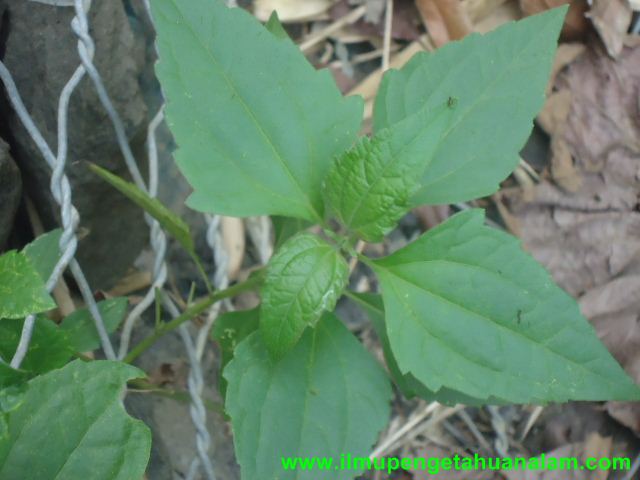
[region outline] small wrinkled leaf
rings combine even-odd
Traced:
[[[62,369],[53,371],[29,381],[27,390],[20,405],[7,416],[8,435],[0,439],[0,478],[8,480],[30,478],[41,480],[63,479],[68,480],[129,480],[142,478],[149,458],[151,439],[150,431],[143,423],[126,415],[122,403],[122,393],[127,380],[145,375],[141,370],[122,363],[106,361],[81,362],[75,361]]]
[[[57,306],[46,290],[45,283],[26,255],[15,251],[10,251],[0,256],[0,318],[15,319],[25,317],[30,314],[47,311]]]
[[[343,225],[363,239],[372,242],[380,242],[385,234],[394,228],[399,220],[409,208],[409,201],[417,186],[416,173],[408,166],[394,161],[395,158],[389,144],[388,132],[383,132],[372,139],[364,137],[350,150],[337,159],[324,182],[324,191],[325,201],[329,209]]]
[[[288,34],[282,25],[279,19],[277,12],[274,10],[265,24],[265,28],[277,38],[280,39],[290,39]]]
[[[195,191],[187,201],[193,209],[233,216],[282,215],[318,221],[324,216],[320,187],[333,158],[349,147],[356,138],[362,121],[363,101],[358,97],[343,98],[328,70],[316,71],[292,41],[284,41],[271,33],[250,14],[240,8],[228,9],[221,0],[153,0],[151,6],[157,32],[157,45],[159,56],[156,71],[166,97],[166,120],[180,148],[174,153],[179,167]]]
[[[262,303],[260,309],[260,329],[266,345],[273,357],[281,357],[294,346],[306,328],[315,325],[324,311],[332,310],[348,280],[349,270],[347,263],[336,248],[317,236],[309,233],[301,233],[288,240],[272,258],[267,267],[267,275],[261,291]]]
[[[325,202],[330,210],[342,224],[365,240],[373,242],[382,241],[384,235],[394,228],[399,220],[410,208],[410,200],[419,186],[418,179],[431,158],[452,118],[454,106],[446,104],[431,112],[424,111],[389,129],[381,131],[371,139],[364,137],[350,150],[335,161],[324,182],[323,191]]]
[[[480,210],[470,210],[456,215],[392,255],[372,263],[381,283],[386,314],[386,328],[392,350],[401,372],[410,373],[433,393],[443,388],[485,401],[492,397],[515,403],[540,403],[573,400],[628,400],[640,398],[640,391],[602,345],[590,324],[581,314],[575,301],[554,284],[547,272],[532,258],[523,252],[516,238],[483,225],[484,213]]]
[[[95,326],[95,323],[88,309],[84,308],[75,311],[66,317],[60,325],[60,330],[64,333],[73,349],[78,352],[83,352],[95,350],[101,346],[100,339]],[[113,333],[118,327],[124,318],[128,304],[127,298],[122,297],[100,301],[97,305],[105,327],[108,333]]]
[[[214,323],[211,333],[212,338],[220,345],[221,354],[220,371],[222,372],[226,366],[232,359],[237,345],[249,335],[259,328],[259,307],[250,310],[229,312],[219,316]],[[220,375],[219,384],[219,389],[222,395],[225,395],[227,386],[226,381],[222,375]]]
[[[61,256],[59,245],[60,238],[62,233],[62,229],[56,229],[39,236],[32,242],[23,249],[23,253],[27,256],[43,281],[46,282],[49,278]]]
[[[240,464],[242,480],[315,480],[319,478],[317,470],[283,470],[281,457],[332,457],[336,466],[345,452],[354,456],[367,457],[378,434],[388,420],[391,388],[384,372],[373,358],[339,320],[332,314],[326,314],[314,330],[308,329],[293,350],[277,362],[271,358],[260,335],[254,332],[237,347],[234,358],[224,371],[228,386],[225,405],[232,422],[237,457]],[[336,469],[322,472],[322,478],[328,480],[341,480],[350,479],[360,472]]]
[[[64,333],[60,331],[54,322],[42,315],[37,315],[32,336],[27,353],[20,367],[21,369],[31,373],[43,373],[64,366],[72,356],[74,351]],[[12,358],[15,352],[20,339],[24,320],[13,321],[0,323],[0,353],[3,358]]]
[[[567,7],[562,7],[516,22],[511,22],[485,35],[472,34],[457,42],[452,42],[432,53],[417,53],[401,70],[388,70],[384,76],[375,102],[374,115],[374,131],[392,127],[422,111],[440,105],[453,97],[458,103],[454,117],[432,159],[420,179],[421,187],[413,199],[414,204],[442,204],[463,201],[491,194],[497,190],[500,182],[515,168],[519,160],[519,152],[530,134],[535,116],[543,106],[545,89],[554,57],[558,36]]]

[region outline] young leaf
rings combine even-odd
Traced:
[[[58,479],[79,480],[126,480],[142,478],[149,457],[151,440],[150,432],[144,424],[127,416],[122,405],[122,391],[127,380],[141,376],[143,372],[127,364],[105,361],[95,361],[87,363],[75,361],[65,367],[29,381],[27,390],[20,406],[8,415],[8,437],[0,438],[0,479],[23,479],[28,471],[28,477],[40,480]]]
[[[294,346],[307,326],[314,326],[324,311],[333,309],[347,282],[349,274],[348,265],[337,249],[319,237],[309,233],[301,233],[289,239],[271,259],[267,268],[267,275],[261,291],[262,303],[260,309],[260,328],[267,347],[274,357],[281,357]]]
[[[388,130],[381,131],[372,139],[364,137],[353,148],[336,159],[323,184],[323,193],[327,206],[342,224],[365,240],[379,242],[397,223],[410,207],[410,200],[418,185],[417,180],[439,142],[445,129],[449,124],[454,108],[445,105],[431,112],[424,111]],[[406,123],[417,124],[417,128],[407,128]]]
[[[46,317],[39,315],[36,319],[35,325],[27,353],[21,365],[21,369],[30,373],[43,373],[64,366],[72,356],[74,351],[64,333],[60,331],[55,323]],[[22,332],[23,320],[0,322],[0,353],[3,358],[11,358],[15,352]]]
[[[456,215],[406,247],[385,258],[371,262],[381,282],[386,313],[386,328],[392,350],[401,372],[411,374],[434,393],[444,388],[483,400],[493,397],[515,403],[541,403],[550,401],[640,399],[640,391],[599,341],[592,327],[582,316],[575,301],[555,285],[545,270],[521,249],[519,240],[483,225],[484,213],[480,210],[471,210]]]
[[[319,221],[323,214],[320,186],[333,158],[351,145],[355,139],[362,119],[363,103],[360,97],[343,98],[327,70],[315,71],[292,41],[283,41],[272,34],[247,12],[241,9],[227,9],[221,0],[154,0],[151,4],[157,32],[157,44],[160,60],[156,67],[167,101],[166,112],[169,125],[179,147],[176,156],[178,165],[195,190],[187,203],[194,209],[234,216],[281,215]]]
[[[73,350],[77,352],[85,352],[94,350],[100,347],[101,343],[95,325],[94,321],[88,309],[84,308],[75,311],[66,317],[60,325],[60,329],[64,334]],[[106,329],[108,333],[114,332],[122,321],[127,310],[128,302],[127,298],[122,297],[100,301],[97,305]]]
[[[56,307],[55,303],[46,290],[44,282],[25,254],[14,251],[9,251],[0,257],[0,318],[8,318],[13,319],[25,317],[30,314],[47,311]]]
[[[430,203],[435,204],[459,202],[490,194],[498,189],[498,184],[518,165],[519,153],[531,130],[534,117],[542,107],[545,88],[554,57],[556,42],[566,10],[565,6],[503,26],[483,36],[472,34],[461,41],[448,44],[433,53],[418,53],[400,70],[390,70],[385,75],[375,102],[374,125],[376,131],[391,127],[425,109],[432,108],[456,97],[458,104],[451,125],[421,178],[421,188],[414,197],[414,204]]]
[[[59,245],[60,238],[62,233],[62,229],[56,229],[39,236],[32,242],[23,249],[23,253],[27,256],[43,281],[46,282],[53,271],[54,268],[61,256]]]
[[[391,390],[385,374],[372,357],[333,314],[326,314],[315,329],[308,329],[294,349],[279,361],[272,360],[260,335],[253,333],[237,347],[234,358],[224,371],[228,386],[225,405],[232,422],[236,451],[243,479],[311,480],[319,478],[317,471],[283,470],[282,457],[333,457],[337,466],[341,455],[347,452],[354,456],[367,456],[379,432],[385,425],[388,418]],[[360,472],[336,470],[323,472],[322,478],[329,480],[350,479]]]
[[[220,344],[221,356],[220,369],[223,370],[233,357],[235,349],[239,343],[259,328],[259,310],[257,307],[251,310],[227,312],[216,319],[211,332],[212,339]],[[220,375],[219,384],[219,389],[223,397],[226,393],[227,386],[226,381],[222,375]]]
[[[328,208],[342,224],[365,240],[372,242],[380,242],[385,234],[394,228],[399,220],[409,208],[409,200],[417,187],[416,172],[407,165],[396,162],[390,145],[388,132],[382,132],[372,139],[364,137],[350,150],[337,159],[324,182],[324,196]]]

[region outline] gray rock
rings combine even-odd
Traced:
[[[8,145],[0,139],[0,249],[3,247],[11,231],[14,218],[20,201],[22,186],[20,172],[10,156]]]
[[[87,161],[94,162],[121,176],[128,178],[125,165],[117,144],[113,128],[87,75],[73,94],[70,105],[69,122],[69,152],[66,170],[72,184],[73,200],[81,215],[80,231],[87,233],[80,243],[78,257],[93,288],[106,288],[113,284],[127,269],[147,242],[147,227],[143,220],[142,212],[121,195],[105,184],[86,168]],[[0,0],[0,12],[3,4],[7,10],[3,24],[6,38],[3,60],[12,74],[27,108],[53,150],[56,150],[57,104],[61,90],[79,63],[77,40],[69,26],[75,12],[73,8],[61,8],[23,0]],[[95,63],[117,110],[123,119],[130,144],[141,168],[144,173],[146,127],[148,120],[147,109],[139,83],[140,75],[149,70],[146,37],[137,29],[133,29],[122,1],[94,1],[89,17],[91,34],[96,44]],[[58,225],[59,212],[49,192],[50,171],[34,144],[10,107],[3,103],[0,107],[0,116],[5,120],[11,139],[13,156],[23,172],[25,187],[35,202],[47,229]]]

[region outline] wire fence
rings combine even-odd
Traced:
[[[117,352],[110,339],[89,285],[80,265],[75,258],[78,242],[76,232],[80,218],[72,200],[72,190],[65,170],[67,161],[69,102],[77,86],[85,76],[89,77],[110,120],[127,168],[136,186],[152,197],[157,197],[159,179],[158,150],[156,142],[156,131],[164,119],[162,106],[149,123],[147,133],[148,183],[144,180],[129,144],[123,123],[110,98],[101,76],[93,62],[96,47],[89,31],[88,13],[91,7],[91,0],[29,0],[57,7],[73,7],[75,12],[70,27],[78,39],[77,50],[80,62],[62,90],[58,100],[57,117],[57,142],[55,154],[25,107],[11,74],[0,60],[0,76],[12,107],[51,170],[50,191],[59,209],[63,232],[59,241],[60,258],[46,283],[47,290],[51,293],[67,268],[76,281],[83,299],[91,314],[106,358],[111,360],[124,359],[128,352],[131,336],[140,317],[154,302],[159,290],[165,308],[173,318],[180,315],[179,309],[167,294],[163,292],[168,273],[166,258],[167,236],[157,221],[149,215],[144,216],[150,232],[150,244],[153,255],[152,279],[150,287],[142,299],[127,315],[120,336]],[[207,480],[215,479],[214,468],[211,459],[211,439],[206,424],[206,412],[202,396],[204,386],[202,360],[210,330],[221,309],[231,310],[233,306],[229,299],[212,305],[202,326],[198,328],[194,339],[185,323],[179,327],[179,333],[185,348],[190,368],[187,384],[190,398],[190,415],[196,431],[196,453],[185,478],[192,480],[201,472]],[[229,259],[223,243],[221,217],[206,215],[206,242],[212,253],[215,265],[212,282],[215,289],[225,289],[229,283],[227,272]],[[249,236],[257,251],[260,263],[266,263],[272,252],[270,222],[266,216],[246,219]],[[35,315],[29,315],[25,320],[16,352],[10,362],[11,367],[19,368],[28,350],[35,324]],[[152,22],[148,0],[144,0],[147,13]]]

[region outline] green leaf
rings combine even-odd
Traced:
[[[307,326],[314,326],[324,311],[332,310],[348,280],[349,270],[347,263],[336,248],[314,234],[302,233],[290,238],[271,259],[268,265],[266,278],[261,291],[262,303],[260,309],[260,329],[268,349],[274,357],[281,357],[294,346]]]
[[[0,318],[21,318],[33,313],[43,312],[55,308],[56,304],[47,292],[44,282],[36,269],[25,254],[14,251],[9,251],[0,257]]]
[[[471,34],[461,41],[448,44],[434,52],[417,54],[400,70],[390,70],[385,75],[375,102],[374,127],[376,131],[393,126],[425,109],[431,109],[454,97],[458,102],[454,117],[436,152],[421,178],[421,188],[414,197],[414,204],[441,204],[462,201],[490,194],[497,190],[500,182],[514,169],[520,159],[518,155],[532,128],[534,118],[543,105],[545,89],[554,57],[557,39],[566,10],[565,6],[513,23],[509,23],[485,35]]]
[[[59,245],[60,238],[62,233],[62,229],[56,229],[39,236],[32,242],[23,249],[23,253],[27,256],[43,281],[46,282],[49,278],[61,256]]]
[[[385,374],[373,358],[334,315],[326,314],[316,328],[307,330],[295,348],[279,361],[272,360],[260,335],[253,333],[237,347],[234,358],[223,373],[228,383],[226,408],[232,420],[237,457],[241,467],[242,478],[246,480],[314,480],[319,478],[317,471],[283,470],[282,456],[305,457],[333,457],[336,466],[345,452],[361,457],[367,457],[379,431],[384,427],[388,419],[391,390]],[[359,472],[336,470],[322,472],[322,478],[328,480],[351,479]]]
[[[150,432],[144,424],[127,416],[122,404],[122,392],[127,380],[144,375],[142,371],[123,363],[104,361],[84,362],[76,361],[63,368],[31,380],[21,405],[7,415],[9,437],[0,438],[0,479],[23,479],[27,471],[29,478],[41,480],[57,479],[74,480],[129,480],[142,478],[149,457],[151,440]]]
[[[157,199],[151,197],[132,183],[126,181],[106,170],[94,164],[89,164],[89,168],[101,178],[108,183],[158,221],[162,228],[178,241],[183,248],[191,255],[195,255],[195,250],[189,227],[181,218],[167,208]]]
[[[382,241],[384,235],[394,228],[399,220],[409,208],[409,200],[417,188],[416,173],[407,165],[394,161],[393,151],[390,145],[388,132],[382,132],[372,139],[364,137],[350,150],[337,159],[324,182],[325,201],[329,209],[343,225],[363,239],[372,242]]]
[[[379,294],[349,292],[348,296],[353,300],[366,312],[377,335],[382,345],[385,361],[394,382],[406,398],[413,398],[416,394],[409,381],[409,374],[402,374],[392,353],[385,327],[384,312],[384,307],[382,298]]]
[[[387,130],[380,131],[373,139],[364,137],[350,150],[335,160],[323,184],[323,194],[328,208],[342,224],[365,240],[379,242],[397,223],[410,207],[410,199],[419,186],[417,180],[427,164],[450,122],[454,108],[446,104],[433,111],[424,111]]]
[[[279,249],[282,244],[297,233],[307,228],[313,224],[308,221],[296,218],[277,216],[271,217],[274,230],[274,249]]]
[[[592,327],[582,316],[575,301],[554,284],[547,272],[523,250],[516,238],[483,225],[484,213],[480,210],[471,210],[456,215],[410,244],[390,256],[371,263],[381,282],[386,313],[386,328],[392,350],[401,371],[412,375],[434,393],[444,388],[483,400],[493,397],[515,403],[541,403],[550,401],[640,399],[640,391],[599,341]]]
[[[353,144],[361,123],[364,103],[360,97],[342,98],[328,70],[316,71],[292,42],[283,41],[270,33],[249,13],[241,9],[229,9],[219,0],[154,0],[151,4],[157,32],[157,44],[160,60],[155,68],[167,100],[166,112],[169,126],[179,146],[176,157],[179,167],[195,190],[187,202],[193,209],[233,216],[282,215],[320,221],[323,214],[320,187],[333,158]]]
[[[393,381],[405,397],[410,398],[417,396],[430,402],[434,401],[448,405],[462,404],[469,405],[480,405],[489,404],[494,405],[510,403],[492,396],[487,400],[478,399],[444,387],[435,392],[430,390],[410,373],[403,374],[400,370],[392,351],[386,329],[384,306],[382,297],[378,294],[349,292],[349,297],[367,313],[374,329],[382,345],[385,360]]]
[[[211,333],[213,340],[217,342],[220,346],[221,354],[220,371],[222,372],[228,363],[232,360],[236,346],[250,334],[257,330],[259,326],[259,310],[257,306],[256,308],[250,310],[229,312],[219,316],[214,323]],[[219,384],[219,388],[223,398],[226,393],[227,386],[226,381],[222,375],[220,375]]]
[[[0,388],[3,388],[15,385],[19,385],[25,382],[29,379],[30,375],[27,371],[20,369],[14,369],[4,362],[0,362]]]
[[[283,27],[279,19],[277,12],[274,10],[265,24],[265,28],[277,38],[290,40],[289,35]]]
[[[54,322],[42,315],[37,315],[32,336],[27,353],[21,365],[21,369],[31,373],[43,373],[64,366],[72,356],[74,352],[72,347],[64,333],[60,331]],[[3,358],[11,358],[15,353],[21,334],[24,320],[13,321],[0,323],[0,353]]]
[[[100,338],[96,330],[95,324],[92,316],[88,309],[84,308],[75,311],[66,317],[60,325],[60,329],[65,335],[74,351],[79,352],[85,352],[95,350],[101,346]],[[104,324],[108,333],[114,332],[118,327],[122,321],[127,310],[128,302],[127,298],[120,297],[101,301],[97,304]]]

